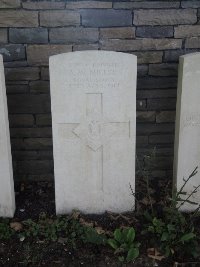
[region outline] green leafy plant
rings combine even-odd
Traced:
[[[135,232],[134,228],[130,227],[132,228],[127,228],[122,230],[120,229],[116,229],[114,232],[114,238],[112,239],[108,239],[108,243],[115,251],[114,253],[120,256],[118,256],[119,261],[124,262],[130,262],[136,259],[139,255],[139,248],[140,244],[137,242],[135,242]]]
[[[154,242],[161,251],[166,257],[171,256],[176,258],[191,257],[191,256],[195,258],[199,255],[198,242],[198,236],[195,230],[193,222],[193,218],[197,215],[200,208],[200,205],[190,200],[190,199],[198,190],[199,186],[194,187],[194,189],[188,196],[184,190],[187,184],[197,173],[197,167],[195,169],[184,182],[182,187],[178,192],[174,191],[171,198],[168,199],[167,205],[163,207],[162,212],[162,216],[160,216],[147,212],[145,214],[148,223],[145,230],[142,232],[145,234],[150,234],[154,240]],[[182,213],[180,209],[186,203],[193,205],[197,205],[196,209],[191,215]]]
[[[62,216],[55,218],[49,218],[45,215],[41,215],[38,221],[34,221],[30,219],[23,222],[23,231],[19,232],[19,237],[23,239],[24,238],[35,238],[42,239],[48,241],[56,241],[60,238],[62,238],[62,242],[66,243],[75,250],[77,242],[92,243],[92,244],[101,245],[101,244],[105,245],[107,240],[106,236],[102,234],[98,234],[94,227],[87,226],[83,225],[76,219],[70,217]]]
[[[11,238],[11,237],[14,233],[14,231],[10,228],[9,221],[8,219],[3,219],[0,223],[0,239],[7,239]]]
[[[194,231],[194,228],[189,229],[187,223],[186,225],[186,221],[182,217],[183,221],[179,220],[179,227],[178,224],[178,220],[176,224],[174,221],[168,222],[170,221],[164,221],[155,217],[152,220],[151,224],[148,226],[147,231],[149,233],[154,234],[154,236],[157,240],[156,244],[157,243],[161,251],[166,257],[171,256],[185,255],[187,254],[190,256],[197,257],[198,253],[197,249],[198,247],[197,236]]]
[[[57,241],[59,237],[66,237],[66,242],[68,242],[74,245],[75,245],[75,239],[77,239],[83,232],[82,226],[80,224],[77,220],[66,217],[49,218],[44,215],[42,216],[41,216],[37,222],[34,221],[30,219],[23,222],[24,228],[22,232],[20,233],[20,237],[24,236],[25,237],[36,237],[39,239],[44,239],[47,241]]]
[[[69,218],[68,221],[68,223],[63,232],[63,237],[65,237],[66,241],[67,244],[74,249],[78,248],[77,247],[77,243],[81,242],[83,238],[84,231],[83,227],[80,223],[79,220],[73,218]]]
[[[96,229],[91,227],[85,226],[83,229],[82,239],[84,243],[89,243],[99,245],[105,245],[107,243],[107,239],[106,235],[102,234],[100,234],[95,230]]]
[[[32,236],[35,237],[39,235],[40,233],[40,229],[39,224],[38,224],[32,220],[30,219],[29,219],[25,221],[24,220],[23,224],[25,228],[24,229],[19,235],[21,237],[28,237]]]
[[[67,218],[61,216],[53,220],[51,219],[44,220],[42,223],[42,228],[44,237],[48,240],[54,241],[59,240],[57,239],[61,236],[65,236],[63,235],[68,234],[70,227],[70,220]]]

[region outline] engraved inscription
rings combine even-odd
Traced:
[[[192,114],[188,114],[183,120],[183,129],[189,127],[199,127],[200,125],[200,114],[198,113],[190,113]]]
[[[118,88],[120,85],[120,77],[122,77],[123,73],[121,72],[125,71],[121,69],[119,64],[115,63],[108,63],[104,63],[82,64],[77,66],[76,64],[72,64],[70,65],[70,69],[68,71],[70,75],[66,77],[68,81],[68,88],[83,88],[83,86],[89,89],[93,89],[94,88],[98,89],[111,88]]]

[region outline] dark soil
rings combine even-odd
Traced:
[[[0,266],[10,267],[25,266],[44,266],[48,267],[81,266],[97,266],[101,267],[108,266],[114,267],[121,266],[113,252],[108,246],[99,246],[88,244],[78,243],[75,249],[70,248],[64,243],[58,241],[54,242],[53,241],[35,240],[29,238],[22,241],[17,236],[7,241],[0,241]],[[16,188],[16,212],[12,222],[20,222],[28,219],[37,220],[41,214],[45,214],[50,217],[55,217],[54,185],[46,182],[27,184],[19,184]],[[147,251],[149,240],[145,240],[143,236],[138,236],[142,227],[141,222],[136,218],[134,214],[127,214],[123,216],[109,213],[106,213],[102,215],[81,215],[82,219],[91,223],[91,222],[107,231],[112,231],[117,227],[122,226],[133,226],[136,230],[137,236],[137,240],[142,243],[142,247],[140,249],[140,257],[133,263],[127,265],[125,266],[144,267],[149,267],[158,266],[162,267],[169,266],[186,266],[200,266],[200,263],[183,265],[176,265],[172,262],[163,261],[161,262],[153,260],[147,257]]]

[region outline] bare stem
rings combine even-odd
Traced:
[[[150,205],[152,213],[153,215],[154,213],[154,212],[151,196],[149,186],[149,178],[148,174],[144,171],[143,172],[143,168],[142,168],[138,159],[137,155],[136,154],[136,158],[138,166],[145,180],[146,184],[147,195]]]
[[[185,179],[183,178],[184,183],[183,184],[179,191],[178,193],[177,191],[177,198],[180,194],[181,196],[181,194],[183,191],[183,190],[190,179],[197,174],[198,170],[198,165],[189,176],[187,179]]]

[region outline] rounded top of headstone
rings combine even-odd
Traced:
[[[103,59],[110,60],[110,58],[112,58],[116,60],[130,60],[134,62],[135,63],[137,63],[137,56],[136,56],[132,54],[125,53],[112,51],[87,50],[85,51],[79,51],[64,53],[56,55],[51,56],[49,59],[49,64],[51,64],[51,62],[56,62],[60,61],[61,62],[66,59],[73,59],[73,60],[77,59],[77,61],[82,60],[91,60],[89,59],[95,60],[93,59],[101,60]]]
[[[179,57],[179,68],[181,67],[185,70],[183,71],[188,71],[192,73],[196,73],[196,71],[199,71],[200,57],[200,52],[194,52],[196,53],[192,53],[184,55]],[[180,80],[181,75],[178,76],[180,76],[179,78]]]
[[[199,58],[200,56],[200,52],[194,52],[196,53],[191,53],[183,55],[178,58],[181,60],[186,60],[184,59],[188,60],[190,59]]]

